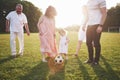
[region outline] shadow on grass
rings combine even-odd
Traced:
[[[46,63],[44,62],[40,62],[37,66],[33,67],[26,75],[22,76],[19,77],[20,80],[64,80],[64,70],[61,71],[56,73],[53,75],[51,75],[49,71],[50,71],[48,65],[47,61]]]
[[[116,74],[109,63],[107,63],[105,58],[102,56],[101,57],[101,58],[105,66],[105,68],[104,68],[100,65],[96,65],[92,66],[92,67],[98,78],[97,80],[120,80],[120,78],[119,78],[117,74],[116,76]]]
[[[66,60],[63,64],[57,65],[55,65],[54,60],[55,59],[49,59],[48,64],[50,71],[49,69],[48,80],[64,80],[65,78],[65,64],[67,64]],[[56,72],[53,74],[51,74],[51,71],[55,72],[54,71]]]
[[[65,76],[64,69],[63,71],[57,72],[57,73],[53,75],[49,75],[49,79],[47,80],[65,80]]]
[[[9,57],[1,59],[0,62],[0,64],[2,64],[15,58],[11,57],[13,56],[9,56]]]
[[[48,70],[49,70],[47,64],[47,63],[40,62],[38,65],[33,68],[25,75],[20,77],[20,80],[47,80]]]
[[[77,57],[79,64],[80,69],[82,73],[83,77],[84,80],[91,80],[91,77],[90,77],[88,72],[83,64],[79,58],[80,57]]]
[[[108,80],[120,80],[120,78],[115,72],[112,68],[111,66],[102,55],[101,57],[102,61],[103,61],[109,75],[109,77],[110,79]],[[118,61],[118,63],[119,63],[119,62]]]

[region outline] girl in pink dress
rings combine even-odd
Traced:
[[[38,27],[40,40],[41,46],[40,45],[40,50],[42,54],[42,60],[43,62],[47,62],[45,58],[46,53],[49,57],[55,57],[57,54],[56,44],[55,39],[55,18],[54,18],[56,15],[56,11],[54,7],[50,6],[46,9],[46,10],[45,14],[40,18],[37,25]]]

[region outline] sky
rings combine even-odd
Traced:
[[[44,15],[46,8],[50,5],[54,6],[55,7],[57,11],[57,15],[55,19],[56,19],[56,27],[61,28],[63,28],[74,25],[80,25],[82,21],[82,17],[81,8],[82,3],[81,0],[26,0],[30,2],[31,2],[43,12]],[[108,9],[112,8],[110,7],[115,7],[117,3],[120,3],[120,0],[106,0],[107,8]]]

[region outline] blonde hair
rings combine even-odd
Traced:
[[[46,16],[50,18],[52,17],[53,19],[54,15],[55,17],[57,13],[55,8],[53,6],[49,6],[46,10],[45,15]],[[52,14],[49,13],[52,12]]]
[[[61,30],[60,28],[58,32],[61,33],[65,33],[65,35],[67,35],[67,31],[65,29],[61,28]]]

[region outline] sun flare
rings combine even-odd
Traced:
[[[80,25],[82,21],[82,18],[81,5],[85,3],[83,2],[87,0],[26,0],[32,2],[34,5],[41,9],[42,12],[44,13],[46,9],[49,5],[51,5],[55,7],[57,11],[56,22],[56,27],[62,27],[62,28],[73,25]],[[120,0],[106,0],[107,6],[107,8],[113,7],[114,6],[118,3],[120,3]]]

